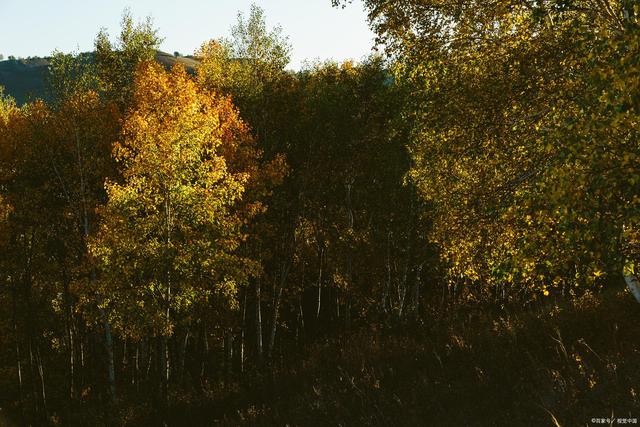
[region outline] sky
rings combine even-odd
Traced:
[[[228,36],[239,10],[248,14],[252,0],[108,0],[0,0],[0,53],[6,58],[10,55],[21,57],[50,55],[55,49],[64,52],[92,50],[93,42],[99,29],[105,27],[113,39],[118,34],[122,12],[128,7],[136,20],[150,16],[164,41],[160,50],[171,53],[177,51],[184,55],[191,54],[206,40]],[[364,10],[360,1],[355,1],[345,8],[332,8],[330,0],[255,0],[252,2],[264,9],[268,27],[281,25],[292,46],[290,69],[299,69],[304,60],[329,59],[340,61],[347,59],[361,60],[371,52],[374,36],[368,27]]]

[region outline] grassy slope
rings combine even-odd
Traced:
[[[50,58],[30,58],[28,59],[21,59],[0,61],[0,86],[5,87],[5,93],[13,97],[19,105],[38,98],[45,98],[46,94],[46,79],[48,72],[49,62]],[[183,64],[187,69],[192,70],[198,66],[198,61],[190,57],[179,57],[159,51],[156,52],[156,60],[163,65],[168,68],[177,63]]]
[[[47,58],[37,58],[35,59],[5,60],[0,62],[0,86],[5,87],[5,93],[13,97],[16,101],[20,105],[32,99],[44,96],[45,90],[45,81],[48,70],[48,66],[49,62]]]

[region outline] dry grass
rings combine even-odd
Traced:
[[[640,417],[640,405],[637,392],[640,386],[640,309],[629,295],[619,293],[597,297],[588,295],[573,303],[546,307],[535,312],[524,312],[495,317],[471,309],[464,317],[452,315],[435,323],[387,329],[369,328],[312,346],[303,361],[278,373],[277,387],[269,387],[252,402],[228,412],[223,421],[228,424],[291,425],[552,425],[558,426],[589,425],[593,417]]]

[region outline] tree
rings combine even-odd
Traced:
[[[231,29],[232,39],[213,40],[204,44],[196,55],[202,59],[202,64],[198,71],[199,81],[207,88],[219,90],[232,96],[242,115],[251,126],[254,133],[260,141],[267,136],[262,133],[268,133],[266,109],[270,107],[270,96],[274,87],[285,75],[284,70],[289,61],[291,47],[287,37],[283,36],[281,27],[267,28],[264,11],[253,3],[247,19],[242,13],[238,13],[237,22]]]
[[[47,84],[50,98],[54,103],[62,103],[73,96],[83,92],[90,91],[97,92],[100,88],[96,66],[90,54],[75,53],[65,54],[61,52],[54,51],[50,60],[49,72],[47,75]]]
[[[107,182],[108,202],[101,211],[102,221],[100,230],[92,244],[92,252],[100,264],[100,290],[114,322],[123,333],[135,336],[148,330],[158,337],[163,401],[166,402],[169,371],[166,354],[166,339],[173,334],[176,319],[196,305],[235,308],[237,288],[256,272],[256,264],[238,254],[238,247],[245,237],[243,227],[260,206],[248,189],[258,172],[259,156],[247,128],[239,119],[229,100],[197,87],[183,68],[178,66],[169,74],[156,64],[149,63],[141,66],[136,77],[133,108],[124,121],[121,141],[115,146],[114,155],[122,170],[123,180]]]
[[[284,171],[282,154],[291,138],[284,136],[290,132],[289,114],[294,108],[291,97],[295,92],[295,79],[283,70],[289,61],[290,46],[280,27],[267,29],[263,10],[253,4],[248,18],[239,12],[237,22],[231,29],[232,38],[228,40],[208,41],[196,55],[202,60],[198,72],[198,82],[203,87],[230,95],[240,114],[247,123],[266,159],[281,166],[274,169]],[[287,280],[294,249],[292,237],[297,221],[297,213],[288,200],[283,203],[277,197],[271,204],[271,210],[278,210],[284,219],[280,224],[267,224],[260,219],[252,232],[252,238],[246,249],[255,258],[263,260],[266,256],[277,259],[277,279],[280,290]],[[256,345],[257,359],[261,364],[263,347],[262,332],[261,279],[255,280]],[[281,291],[275,288],[272,321],[272,337],[275,323],[273,319],[278,317]],[[272,251],[269,247],[275,247],[277,251]]]
[[[2,269],[3,283],[12,294],[12,335],[18,371],[22,371],[22,350],[26,350],[25,386],[23,390],[22,376],[18,378],[20,391],[24,393],[25,403],[31,403],[31,412],[40,420],[46,419],[48,410],[47,384],[42,354],[48,342],[42,337],[55,327],[55,315],[51,306],[41,302],[55,291],[56,281],[46,279],[55,274],[55,263],[51,262],[52,255],[60,246],[57,232],[62,218],[62,199],[59,193],[50,190],[53,179],[49,165],[51,151],[45,138],[51,118],[51,111],[41,101],[18,109],[11,100],[3,99],[0,109],[0,183],[5,213]]]
[[[371,25],[390,54],[398,60],[396,77],[412,89],[406,111],[414,125],[411,150],[414,163],[411,176],[422,196],[433,207],[434,228],[430,238],[439,245],[453,293],[491,291],[496,298],[510,296],[526,299],[556,289],[564,294],[604,283],[607,277],[614,281],[625,264],[629,231],[634,228],[636,212],[635,191],[628,192],[631,176],[620,175],[628,160],[636,157],[638,149],[626,140],[637,131],[632,123],[636,109],[626,93],[606,90],[602,78],[615,87],[614,80],[627,77],[619,66],[630,63],[623,58],[635,50],[636,18],[621,1],[608,8],[588,1],[523,3],[478,1],[465,3],[378,1],[366,1]],[[617,131],[604,136],[600,131],[610,128],[613,119]],[[605,98],[589,95],[603,90],[611,95]],[[611,162],[623,167],[607,168]]]
[[[95,57],[97,72],[101,85],[101,90],[107,98],[116,101],[121,108],[125,108],[133,95],[133,85],[134,77],[138,64],[154,60],[157,49],[162,41],[153,25],[151,18],[147,18],[144,22],[135,24],[129,11],[125,10],[122,17],[120,35],[115,43],[110,41],[108,33],[103,29],[99,32],[95,41]]]

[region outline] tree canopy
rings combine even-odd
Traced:
[[[255,5],[231,27],[231,38],[206,41],[193,56],[190,68],[156,63],[161,38],[150,20],[137,22],[125,11],[116,41],[101,29],[92,53],[53,53],[45,97],[19,106],[0,89],[0,404],[7,402],[25,425],[143,424],[170,425],[192,408],[227,424],[250,423],[269,413],[274,424],[388,424],[423,421],[427,410],[457,420],[484,410],[484,398],[513,403],[472,422],[530,424],[537,414],[578,425],[592,408],[625,414],[637,409],[637,368],[626,359],[637,352],[637,308],[629,291],[640,301],[637,272],[640,261],[640,8],[627,0],[517,1],[364,0],[380,52],[358,62],[315,61],[297,71],[287,70],[292,46],[280,27],[269,28],[264,11]],[[349,1],[333,1],[334,6],[352,7]]]

